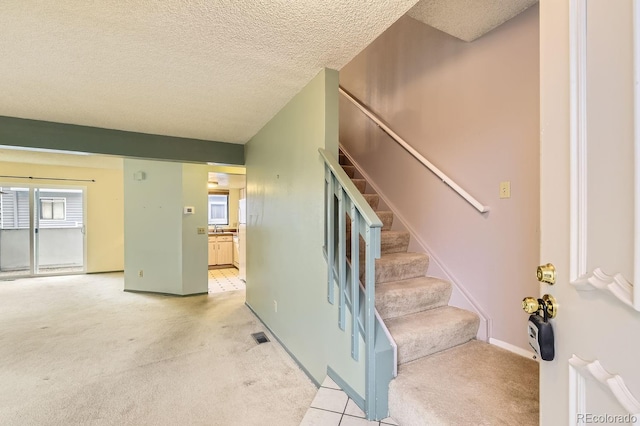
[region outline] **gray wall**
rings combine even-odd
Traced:
[[[391,128],[450,177],[492,210],[486,215],[480,214],[345,101],[340,99],[340,140],[371,177],[384,196],[398,211],[415,234],[410,248],[416,250],[426,247],[440,266],[434,261],[428,273],[451,277],[470,294],[492,320],[492,337],[528,349],[525,328],[527,318],[520,309],[521,298],[539,293],[534,271],[539,260],[539,50],[538,5],[472,43],[463,42],[408,17],[403,17],[340,71],[341,84],[388,122]],[[500,181],[511,181],[511,199],[499,199]]]
[[[327,302],[327,265],[322,253],[324,233],[324,166],[317,148],[325,148],[337,156],[338,84],[337,71],[325,70],[318,75],[295,97],[246,145],[247,191],[247,303],[279,338],[316,381],[320,382],[326,375],[327,366],[331,367],[357,391],[364,395],[364,361],[356,362],[350,358],[350,329],[339,331],[337,307]],[[274,308],[274,300],[278,305],[277,313]]]

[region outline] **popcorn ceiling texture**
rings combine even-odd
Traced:
[[[519,14],[539,1],[536,0],[421,0],[409,11],[408,15],[413,18],[460,39],[470,42],[483,35]]]
[[[239,1],[235,0],[142,0],[123,2],[114,0],[60,1],[8,0],[0,2],[0,115],[150,133],[238,143],[245,143],[324,67],[339,69],[415,4],[417,0],[360,0],[356,1],[306,0]]]
[[[335,0],[278,0],[254,2],[230,0],[181,0],[121,2],[110,0],[40,2],[33,0],[8,0],[0,3],[0,115],[166,135],[239,143],[245,143],[324,67],[340,69],[410,8],[410,16],[449,34],[467,41],[473,40],[531,6],[537,0],[423,0],[413,7],[417,0],[361,0],[348,2]]]

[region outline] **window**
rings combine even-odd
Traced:
[[[66,220],[66,198],[40,198],[40,219],[47,220]]]
[[[209,194],[208,199],[208,225],[228,225],[228,194]]]

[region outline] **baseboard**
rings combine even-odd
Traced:
[[[489,342],[491,338],[492,328],[492,318],[488,315],[477,301],[466,289],[455,276],[444,264],[429,246],[422,239],[419,235],[408,223],[402,214],[398,213],[398,210],[393,203],[390,203],[378,186],[374,183],[370,176],[361,169],[357,163],[344,148],[341,144],[339,147],[351,163],[373,189],[378,194],[380,198],[394,214],[394,217],[398,219],[404,227],[411,235],[424,252],[430,255],[430,260],[444,274],[446,279],[450,281],[454,287],[468,303],[473,311],[477,314],[485,325],[485,332],[482,340]]]
[[[287,353],[294,361],[298,366],[307,376],[318,389],[321,385],[311,374],[297,358],[280,339],[266,323],[262,319],[250,305],[245,301],[245,304],[254,315],[277,341],[284,349]],[[341,384],[335,382],[339,385]]]
[[[358,406],[358,407],[364,411],[365,403],[365,399],[360,395],[339,376],[332,368],[328,366],[327,369],[327,374]]]
[[[538,360],[537,355],[533,351],[529,351],[508,343],[494,338],[490,338],[489,343],[518,355],[531,359]]]
[[[147,290],[125,289],[124,288],[123,292],[142,294],[147,294],[167,296],[176,297],[188,297],[197,296],[201,295],[208,294],[208,292],[202,292],[186,294],[179,294],[163,292],[151,291]]]

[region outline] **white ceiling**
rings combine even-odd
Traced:
[[[224,189],[238,189],[246,187],[246,175],[242,174],[233,174],[213,172],[208,172],[208,182],[214,182],[218,184],[217,188]]]
[[[115,0],[76,1],[4,0],[0,4],[0,115],[244,144],[324,67],[339,69],[415,4],[417,0],[293,0],[249,1],[227,0],[141,0],[124,2]]]
[[[471,42],[519,14],[539,1],[537,0],[421,0],[409,11],[408,15],[439,30],[465,41]]]

